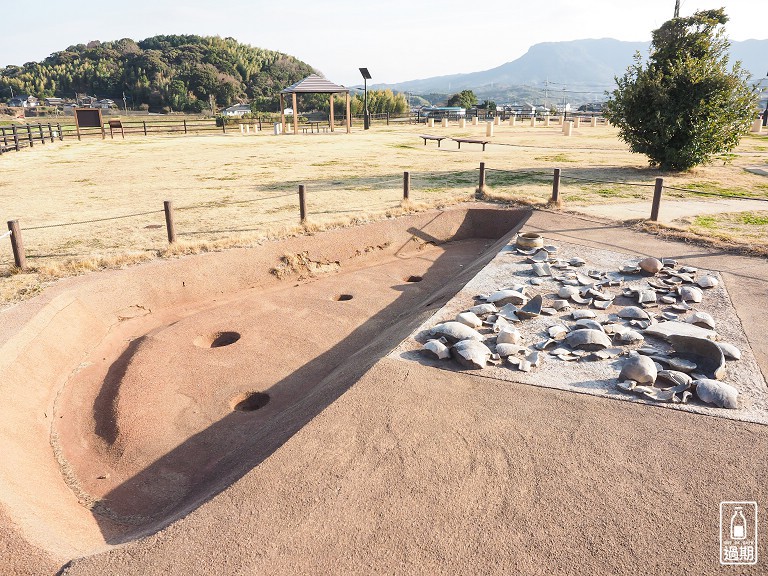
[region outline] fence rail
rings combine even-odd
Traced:
[[[338,214],[353,212],[343,199],[343,191],[348,194],[351,190],[335,186],[324,188],[298,184],[298,197],[295,192],[268,195],[255,198],[234,200],[219,205],[240,206],[283,198],[295,198],[277,211],[296,211],[294,218],[277,220],[277,222],[291,221],[300,225],[306,225],[311,215]],[[132,213],[72,222],[32,225],[22,229],[19,220],[8,220],[8,232],[0,235],[0,239],[10,237],[15,267],[23,270],[27,268],[22,232],[107,222],[164,213],[167,237],[170,244],[175,243],[178,235],[200,234],[200,231],[186,231],[179,233],[174,215],[177,212],[214,208],[209,202],[176,207],[167,199],[161,208]],[[562,180],[603,184],[604,183],[653,189],[649,220],[658,221],[664,187],[663,178],[656,178],[655,183],[634,182],[587,178],[569,174],[558,168],[554,168],[551,178],[552,192],[549,203],[560,208],[563,204],[562,191]],[[534,176],[541,178],[541,184],[546,184],[546,172],[516,171],[489,168],[481,161],[474,195],[480,199],[494,182],[494,173]],[[380,190],[391,190],[402,186],[402,195],[399,199],[400,205],[410,201],[414,190],[410,172],[405,171],[402,178],[391,178],[374,182],[366,181],[365,186],[376,187]],[[318,206],[313,212],[311,198],[323,193],[335,194],[342,209],[322,210]],[[739,198],[765,201],[768,208],[768,199],[708,192],[676,187],[667,187],[668,190],[698,195],[702,194],[731,198]],[[386,200],[381,206],[371,206],[369,200],[364,209],[377,208],[392,208],[391,201]],[[462,180],[462,186],[469,186],[472,180]],[[154,229],[163,225],[151,225]],[[427,179],[436,177],[431,173]],[[353,194],[356,186],[351,186]]]
[[[28,124],[20,126],[0,127],[0,155],[11,150],[19,151],[24,147],[34,147],[35,143],[39,143],[43,145],[49,140],[52,144],[56,139],[63,140],[64,137],[61,125],[49,123],[45,124],[40,123],[36,124]]]

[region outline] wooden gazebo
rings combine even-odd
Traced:
[[[291,94],[292,98],[293,120],[293,128],[294,134],[298,133],[298,123],[297,94],[306,93],[325,93],[329,94],[330,100],[330,117],[329,122],[331,131],[334,131],[334,94],[341,93],[345,94],[346,102],[346,129],[347,133],[351,133],[351,127],[350,100],[349,89],[333,83],[326,79],[317,75],[313,74],[300,81],[282,90],[280,94],[280,103],[282,128],[284,134],[286,129],[285,106],[285,95]]]

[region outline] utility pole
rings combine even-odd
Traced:
[[[679,17],[680,7],[680,0],[676,0],[675,8],[674,13],[674,18],[678,18]]]

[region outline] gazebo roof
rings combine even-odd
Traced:
[[[348,93],[349,89],[333,83],[317,74],[313,74],[300,81],[282,90],[280,94],[305,93]]]

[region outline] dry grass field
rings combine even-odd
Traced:
[[[651,202],[654,178],[664,176],[666,186],[700,191],[702,195],[669,190],[664,195],[707,199],[719,194],[768,198],[768,178],[758,173],[761,166],[768,172],[768,136],[746,136],[735,153],[685,174],[663,174],[648,167],[646,157],[630,154],[612,127],[583,125],[570,137],[563,136],[559,126],[531,128],[528,122],[494,127],[495,135],[484,153],[477,144],[464,144],[460,150],[451,140],[424,145],[419,133],[482,139],[486,126],[450,127],[376,124],[367,132],[356,126],[350,136],[343,132],[276,136],[266,131],[257,134],[138,136],[103,141],[92,137],[79,142],[72,139],[1,156],[0,201],[3,220],[19,219],[29,267],[24,273],[14,267],[9,238],[0,240],[0,302],[6,303],[34,295],[56,278],[101,268],[122,266],[149,259],[236,246],[253,246],[267,239],[396,215],[408,211],[454,203],[472,198],[477,187],[479,162],[487,166],[488,199],[544,205],[551,196],[552,168],[562,168],[561,196],[566,209],[617,202]],[[705,216],[678,223],[678,233],[767,245],[768,205],[766,211]],[[168,247],[162,201],[173,201],[178,242]],[[299,226],[297,185],[307,186],[308,225]],[[403,171],[411,172],[411,202],[402,204]]]

